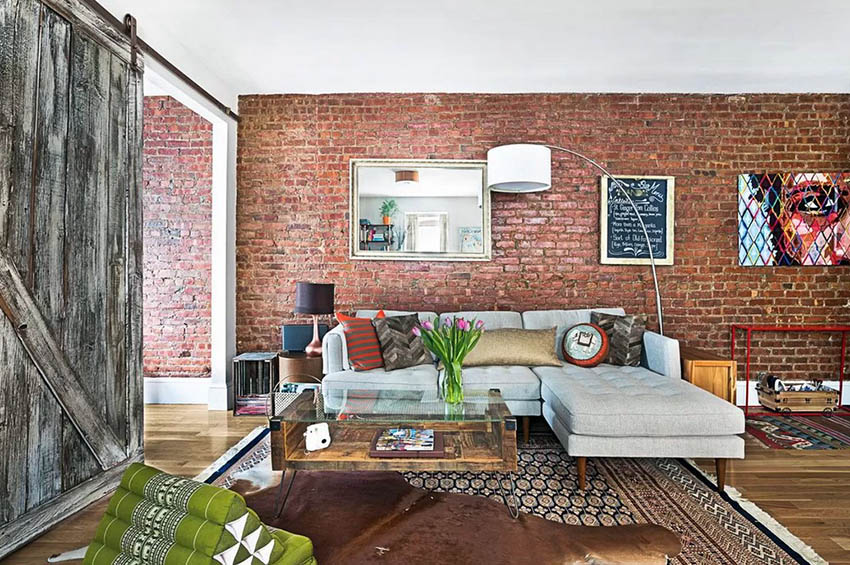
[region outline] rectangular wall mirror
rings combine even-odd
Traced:
[[[355,259],[395,260],[484,261],[491,259],[490,216],[490,201],[486,183],[486,162],[458,160],[396,160],[352,159],[350,174],[351,257]]]

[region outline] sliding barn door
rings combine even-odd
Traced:
[[[141,292],[141,59],[132,67],[129,41],[78,0],[0,0],[0,557],[114,487],[123,468],[142,457]]]

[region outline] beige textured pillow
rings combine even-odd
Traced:
[[[478,343],[468,354],[463,363],[463,367],[474,366],[499,365],[542,366],[562,366],[562,362],[558,358],[554,347],[556,331],[554,327],[550,329],[535,330],[513,329],[501,329],[484,331]]]

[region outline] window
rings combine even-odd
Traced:
[[[448,212],[424,212],[422,213],[405,213],[406,235],[406,250],[417,252],[433,252],[437,253],[446,251],[448,224]]]

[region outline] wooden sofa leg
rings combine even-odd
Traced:
[[[578,477],[579,487],[582,491],[586,489],[586,473],[587,457],[577,457],[578,473]]]
[[[522,425],[523,443],[528,445],[530,433],[530,418],[527,416],[522,416]]]
[[[720,492],[724,491],[726,475],[726,467],[727,459],[723,458],[716,458],[715,460],[717,483],[717,488]]]

